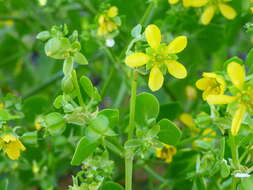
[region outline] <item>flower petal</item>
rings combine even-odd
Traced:
[[[145,30],[145,36],[147,41],[150,46],[151,47],[155,49],[159,47],[160,46],[161,38],[161,34],[160,30],[156,25],[152,24],[150,25],[148,25]]]
[[[220,95],[209,95],[207,98],[207,102],[210,104],[228,104],[235,101],[236,100],[236,96]]]
[[[198,89],[203,91],[204,89],[205,91],[212,82],[212,79],[208,78],[202,78],[198,80],[195,84]]]
[[[171,54],[175,54],[180,52],[184,50],[187,45],[187,37],[185,36],[180,36],[176,38],[168,45],[167,53]]]
[[[245,79],[245,70],[244,66],[243,66],[240,64],[236,62],[232,62],[227,65],[227,72],[232,82],[236,88],[241,89],[243,88],[243,86]]]
[[[230,20],[235,18],[237,14],[236,12],[232,7],[222,3],[220,3],[219,6],[219,8],[222,14],[225,18],[230,19]]]
[[[187,75],[187,71],[183,64],[179,63],[180,62],[173,60],[171,60],[167,62],[167,66],[168,70],[169,73],[176,78],[181,79],[185,78]]]
[[[112,18],[118,15],[118,8],[116,6],[112,6],[107,12],[108,17]]]
[[[201,7],[207,4],[208,0],[191,0],[191,6],[194,7]]]
[[[139,67],[146,64],[149,60],[150,59],[149,56],[144,53],[140,52],[135,52],[137,53],[133,53],[126,57],[125,61],[126,65],[127,65],[132,68],[135,67]]]
[[[179,0],[168,0],[168,3],[171,4],[175,4],[179,2]]]
[[[183,6],[186,7],[190,7],[191,5],[191,0],[183,0]]]
[[[201,16],[201,20],[200,18],[202,24],[207,25],[209,24],[213,17],[215,12],[215,10],[214,6],[208,6],[204,11]]]
[[[149,88],[153,91],[157,91],[158,90],[162,87],[164,80],[163,74],[158,67],[159,66],[154,66],[151,70],[149,77],[149,81],[148,84]]]
[[[236,111],[233,117],[231,128],[231,133],[234,137],[235,136],[238,134],[242,121],[246,111],[246,106],[242,104],[240,104],[238,109]]]
[[[13,160],[17,160],[20,156],[20,152],[21,150],[25,150],[25,148],[19,140],[15,140],[17,141],[13,141],[7,144],[5,149],[4,150],[6,154],[7,152],[8,157]]]

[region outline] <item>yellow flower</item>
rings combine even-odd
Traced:
[[[213,139],[214,138],[210,138],[216,136],[216,132],[211,128],[206,128],[202,133],[203,136],[207,136],[207,135],[212,137],[207,137],[203,138],[204,141],[212,141]]]
[[[202,96],[205,101],[209,95],[219,95],[223,94],[226,88],[226,84],[224,79],[220,76],[214,73],[203,73],[203,78],[199,79],[196,83],[196,87],[200,90],[204,91],[203,92]]]
[[[186,85],[186,95],[188,100],[193,100],[197,98],[197,93],[196,89],[192,86],[188,85],[187,87]]]
[[[191,6],[200,7],[204,6],[206,7],[204,11],[201,16],[200,20],[202,24],[207,25],[211,22],[212,18],[213,18],[216,11],[220,11],[223,16],[228,19],[231,20],[235,18],[237,14],[235,10],[230,6],[225,3],[229,0],[204,0],[201,4],[201,0],[196,0],[194,4],[193,2],[191,5]],[[194,0],[192,1],[194,2]]]
[[[34,125],[37,131],[38,130],[39,131],[43,126],[42,127],[41,122],[43,122],[43,121],[42,117],[37,117],[34,122]]]
[[[233,96],[223,95],[225,94],[219,95],[209,95],[207,98],[208,103],[211,104],[228,104],[234,102],[238,103],[237,104],[237,109],[234,114],[233,117],[231,127],[231,134],[234,136],[238,134],[242,121],[246,112],[247,111],[251,111],[251,110],[253,106],[253,89],[252,87],[245,84],[245,70],[244,66],[238,63],[233,61],[227,65],[227,73],[232,83],[237,90],[237,93]]]
[[[20,156],[20,152],[21,150],[24,151],[25,149],[24,145],[20,142],[18,138],[11,134],[4,134],[0,139],[0,149],[4,149],[2,150],[7,154],[9,158],[13,160],[17,160]]]
[[[156,151],[156,155],[157,157],[162,159],[166,161],[165,162],[169,163],[172,162],[172,159],[174,155],[175,155],[177,150],[175,149],[177,148],[171,145],[165,144],[164,145],[162,148],[157,148]]]
[[[203,2],[208,1],[206,0],[182,0],[182,3],[184,7],[189,7],[191,6],[198,7],[198,4],[200,4],[199,6],[203,4]],[[174,5],[178,3],[180,1],[178,0],[168,0],[168,3],[172,5]]]
[[[187,113],[182,113],[179,117],[180,120],[183,124],[191,129],[194,129],[195,128],[195,124],[191,115]]]
[[[118,8],[116,6],[112,6],[102,14],[99,16],[98,21],[99,27],[97,33],[99,36],[103,36],[111,32],[112,32],[118,28],[119,24],[118,25],[115,21],[115,17],[117,17],[118,13]]]
[[[177,61],[177,53],[181,52],[186,47],[187,43],[187,36],[180,36],[175,39],[168,45],[161,43],[161,33],[159,28],[156,25],[152,24],[146,27],[145,32],[145,36],[148,43],[150,47],[146,49],[146,53],[141,52],[137,52],[133,53],[126,57],[125,62],[130,68],[139,67],[145,65],[147,66],[147,69],[151,69],[149,77],[149,83],[148,81],[149,88],[153,91],[157,91],[162,87],[164,80],[163,76],[167,69],[170,74],[175,77],[181,79],[187,77],[187,72],[185,68],[182,64]]]

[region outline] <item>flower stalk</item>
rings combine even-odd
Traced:
[[[128,131],[128,140],[132,139],[134,134],[135,122],[135,110],[136,100],[137,82],[138,74],[136,70],[134,70],[132,76],[131,90],[130,109],[130,113]],[[125,154],[125,189],[128,190],[132,190],[132,177],[133,163],[134,155],[132,151],[131,150],[127,150]]]

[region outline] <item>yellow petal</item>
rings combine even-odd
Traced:
[[[167,50],[169,54],[175,54],[180,52],[184,50],[187,45],[187,37],[185,36],[180,36],[176,38],[168,45],[167,49],[168,48]]]
[[[195,124],[191,115],[187,113],[182,113],[179,118],[180,120],[183,124],[191,129],[195,128]]]
[[[7,152],[8,157],[13,160],[17,160],[20,156],[20,152],[21,150],[25,150],[25,148],[22,143],[18,140],[14,141],[13,141],[6,145],[6,148],[4,150],[6,154]]]
[[[161,35],[160,30],[156,25],[152,24],[150,25],[148,25],[145,30],[145,36],[147,41],[150,46],[151,47],[155,49],[159,47],[160,45],[161,39]]]
[[[181,79],[185,78],[187,75],[187,71],[183,64],[180,63],[174,60],[171,60],[167,62],[167,66],[168,70],[169,73],[176,78]]]
[[[220,3],[219,6],[220,12],[221,10],[222,15],[228,19],[233,19],[235,18],[237,13],[236,12],[232,7],[222,3]]]
[[[195,83],[197,84],[195,84],[198,89],[203,91],[204,89],[205,91],[212,82],[212,79],[208,78],[202,78],[200,79]]]
[[[209,95],[207,98],[207,102],[210,104],[228,104],[235,101],[236,99],[236,97],[235,96],[221,95]]]
[[[159,66],[154,66],[151,70],[149,77],[149,81],[148,84],[149,88],[153,91],[157,91],[158,90],[162,87],[164,80],[163,74],[158,67]]]
[[[179,2],[179,0],[168,0],[168,3],[171,4],[175,4]]]
[[[201,16],[201,20],[200,18],[202,24],[207,25],[209,24],[212,19],[214,15],[215,9],[213,6],[208,6],[210,7],[207,7],[204,11]]]
[[[126,65],[127,65],[132,68],[135,67],[139,67],[145,65],[149,60],[150,59],[149,56],[144,53],[140,52],[135,52],[137,53],[133,53],[126,57],[125,61]]]
[[[204,72],[203,75],[203,77],[206,77],[215,79],[216,82],[220,84],[219,85],[221,92],[220,91],[221,95],[225,90],[226,88],[226,84],[224,78],[219,75],[218,75],[214,73],[212,73]]]
[[[183,6],[186,7],[190,7],[191,5],[191,0],[183,0]]]
[[[201,7],[205,5],[206,5],[209,0],[191,0],[191,6],[196,7]]]
[[[108,17],[111,17],[112,18],[118,15],[118,8],[115,6],[114,6],[110,8],[107,12]]]
[[[8,143],[12,141],[16,141],[17,139],[14,135],[10,134],[4,134],[2,138],[3,141]]]
[[[245,70],[244,66],[243,66],[240,64],[236,62],[232,62],[227,65],[227,72],[230,78],[230,79],[236,88],[241,89],[243,88],[243,86],[245,79]]]
[[[234,137],[235,136],[238,134],[242,121],[246,111],[246,106],[245,106],[242,104],[240,104],[238,109],[236,111],[233,117],[232,122],[231,129],[231,133]]]

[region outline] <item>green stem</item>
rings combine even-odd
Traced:
[[[80,105],[83,106],[84,106],[84,104],[80,89],[77,78],[76,73],[76,72],[74,69],[72,72],[72,76],[73,84],[75,88],[77,91],[77,97]]]
[[[132,75],[131,91],[130,108],[130,113],[128,131],[128,140],[132,139],[133,137],[135,125],[135,110],[136,98],[137,84],[137,80],[138,74],[136,70],[135,69]],[[133,163],[134,155],[132,151],[130,150],[126,152],[125,157],[125,190],[132,190],[132,177]]]
[[[233,164],[235,168],[235,169],[239,169],[240,165],[240,163],[238,159],[238,152],[237,145],[235,143],[235,137],[231,134],[230,130],[229,132],[230,145],[231,151]],[[233,177],[232,180],[232,190],[236,190],[237,188],[237,182],[235,177]]]
[[[105,146],[115,153],[119,156],[123,158],[124,156],[123,155],[123,151],[108,140],[104,139],[104,142]]]
[[[146,23],[148,16],[149,18],[150,13],[152,10],[154,6],[154,1],[150,3],[145,12],[141,19],[140,18],[139,24],[143,25],[144,23],[145,25],[145,21]]]
[[[136,98],[137,84],[137,80],[138,74],[136,70],[135,69],[132,75],[131,91],[130,108],[129,126],[128,131],[128,140],[133,138],[134,129],[135,123],[135,110]]]

